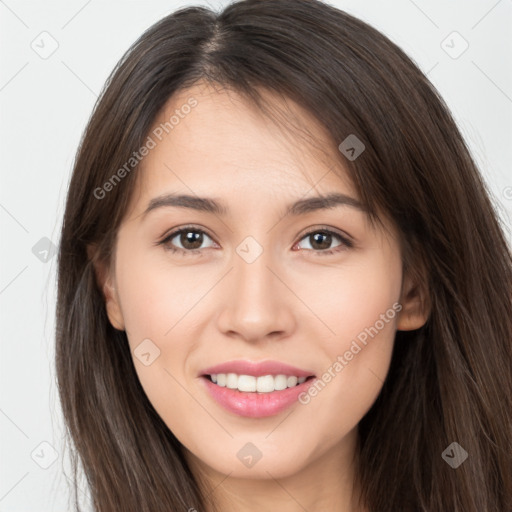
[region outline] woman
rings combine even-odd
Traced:
[[[384,35],[348,14],[316,0],[243,0],[215,13],[203,7],[182,8],[151,27],[128,51],[110,77],[83,136],[70,183],[59,251],[56,372],[63,409],[77,463],[83,465],[97,511],[179,511],[320,510],[370,512],[421,511],[512,511],[512,357],[511,256],[486,188],[447,106],[415,64]]]

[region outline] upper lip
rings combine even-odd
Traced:
[[[205,375],[234,373],[240,375],[248,375],[257,377],[267,375],[282,375],[302,377],[314,376],[314,372],[307,370],[301,369],[285,363],[271,360],[255,362],[246,360],[233,360],[209,367],[201,371],[199,375]]]

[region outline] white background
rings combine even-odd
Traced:
[[[0,270],[1,363],[0,370],[0,512],[56,512],[69,510],[67,480],[61,468],[69,466],[62,442],[63,430],[53,370],[55,285],[55,256],[43,263],[31,249],[45,236],[57,245],[67,185],[78,143],[99,91],[116,62],[141,33],[153,23],[183,5],[209,5],[219,9],[228,2],[66,0],[41,2],[17,0],[0,0],[0,231],[1,235]],[[512,81],[511,54],[512,0],[451,0],[397,0],[392,2],[347,0],[330,0],[331,4],[359,17],[383,32],[406,51],[427,75],[447,102],[467,141],[491,190],[503,221],[509,226],[512,215]],[[470,44],[468,50],[454,60],[440,44],[455,30]],[[46,30],[58,43],[58,49],[47,59],[41,58],[30,46]],[[51,462],[52,448],[57,452],[57,460],[45,470],[39,465]],[[452,37],[446,41],[456,51],[462,41]]]

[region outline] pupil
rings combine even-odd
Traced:
[[[325,249],[329,247],[331,242],[332,236],[328,234],[322,233],[317,233],[313,235],[314,242],[315,243],[311,245],[314,247],[318,242],[319,237],[324,237],[324,241],[323,239],[324,245],[327,240],[327,247],[316,247],[320,249]]]
[[[186,243],[191,243],[193,247],[188,248],[195,249],[199,248],[202,244],[202,234],[195,232],[186,232],[182,234],[182,245],[187,246],[183,243],[184,239]],[[317,233],[312,236],[314,241],[312,246],[321,249],[325,249],[330,246],[332,237],[331,235],[323,233]],[[323,242],[324,246],[321,246]],[[325,245],[327,242],[327,247]]]
[[[187,243],[191,243],[192,245],[197,244],[195,246],[188,246],[191,249],[196,249],[200,247],[202,243],[202,234],[195,232],[186,232],[182,234],[182,238],[181,242],[184,247],[187,247]],[[184,243],[183,242],[185,239],[186,243]],[[184,234],[184,238],[183,237]]]

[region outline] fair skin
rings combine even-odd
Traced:
[[[235,93],[215,90],[199,84],[172,97],[154,123],[155,128],[192,96],[199,104],[174,127],[141,162],[136,191],[119,231],[111,268],[97,267],[111,325],[126,331],[138,377],[152,405],[185,448],[186,457],[193,471],[215,488],[207,501],[215,500],[222,511],[314,511],[368,512],[356,504],[354,458],[358,444],[357,424],[376,400],[388,371],[395,331],[421,328],[427,317],[420,290],[403,275],[397,232],[371,226],[364,211],[346,204],[298,215],[284,215],[287,206],[297,200],[336,192],[359,199],[337,154],[328,162],[301,141],[297,144]],[[261,418],[242,417],[221,407],[204,389],[200,369],[232,359],[277,360],[323,375],[364,329],[375,324],[397,302],[403,307],[308,404],[296,403],[278,415]],[[227,214],[218,214],[173,206],[161,206],[143,215],[152,199],[171,193],[213,198],[227,206]],[[160,350],[160,355],[147,367],[132,352],[147,338]],[[191,225],[199,243],[177,234],[166,244],[189,252],[176,254],[157,244],[174,230]],[[250,235],[264,251],[250,264],[235,250]],[[247,442],[253,443],[263,455],[253,467],[245,467],[236,454]],[[291,108],[315,136],[328,140],[321,126],[294,103]],[[315,245],[314,233],[323,232],[323,227],[354,241],[350,248],[337,236]],[[337,251],[329,255],[319,254],[330,249]],[[199,246],[199,254],[189,253]]]

